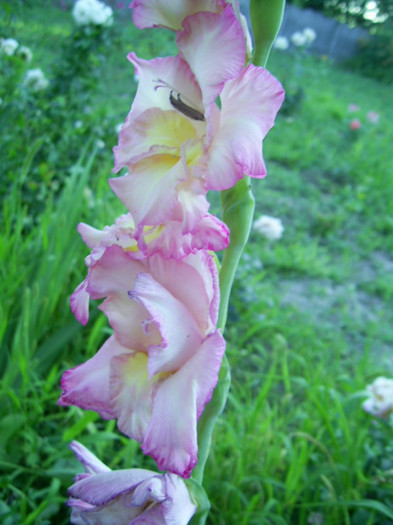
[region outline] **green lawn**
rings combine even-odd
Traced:
[[[393,523],[393,464],[392,427],[388,421],[374,419],[361,410],[365,386],[378,376],[393,377],[393,315],[391,305],[393,289],[393,166],[391,150],[393,139],[393,112],[391,88],[350,73],[322,59],[273,51],[267,67],[284,83],[289,101],[263,145],[268,178],[252,182],[256,200],[256,217],[263,214],[280,218],[285,228],[282,239],[269,242],[253,231],[241,262],[232,295],[226,332],[233,381],[226,410],[216,426],[204,484],[212,504],[209,525],[256,525],[265,524],[384,525]],[[68,298],[85,273],[83,258],[87,253],[75,227],[82,220],[98,227],[111,223],[123,210],[111,194],[106,180],[111,177],[112,149],[117,140],[113,127],[126,117],[136,88],[132,67],[125,58],[132,49],[145,58],[174,51],[170,33],[135,30],[127,10],[115,19],[110,46],[101,49],[101,67],[97,89],[90,99],[91,120],[71,153],[80,161],[45,157],[45,139],[33,135],[23,146],[25,154],[9,160],[14,168],[4,192],[0,253],[0,329],[1,351],[0,464],[0,520],[4,525],[69,524],[69,512],[64,504],[67,488],[80,467],[67,447],[70,440],[79,439],[112,468],[156,467],[139,449],[139,445],[118,433],[115,422],[104,422],[95,413],[57,407],[62,372],[92,356],[110,333],[104,317],[93,310],[88,327],[80,327],[69,310]],[[14,16],[0,25],[3,34],[33,48],[33,67],[41,67],[49,75],[72,29],[72,17],[49,2],[31,2],[13,9]],[[59,192],[48,184],[36,212],[32,177],[45,176],[55,162],[67,168],[51,177],[61,176]],[[18,118],[5,132],[16,145],[22,132]],[[105,126],[104,149],[95,148],[101,122]],[[70,125],[64,128],[64,140],[74,140],[79,131]],[[369,123],[365,114],[373,110],[381,115],[378,124]],[[348,127],[352,118],[359,118],[363,125],[356,131]],[[66,116],[71,122],[85,119],[83,112]],[[217,195],[212,195],[212,209],[219,214]],[[357,113],[348,112],[349,103],[360,107]]]

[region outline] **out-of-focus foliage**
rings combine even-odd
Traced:
[[[8,194],[10,186],[21,167],[26,148],[40,138],[41,145],[33,160],[29,176],[22,189],[24,202],[29,208],[33,219],[42,211],[45,200],[52,194],[57,195],[62,186],[67,168],[79,158],[81,144],[93,134],[103,143],[113,135],[113,124],[109,127],[100,108],[94,108],[91,104],[92,97],[100,84],[98,80],[105,62],[105,55],[101,52],[111,46],[112,28],[97,26],[76,26],[69,13],[64,12],[64,18],[72,28],[69,36],[61,40],[60,52],[44,73],[48,80],[47,85],[41,89],[35,89],[26,80],[30,68],[38,68],[42,65],[34,58],[30,65],[16,54],[10,56],[0,52],[0,96],[1,100],[0,127],[2,131],[2,140],[0,144],[0,156],[2,160],[2,175],[0,183],[0,202]],[[20,15],[19,3],[13,5],[5,4],[2,9],[6,15],[0,23],[0,38],[12,37],[12,23]],[[19,129],[16,135],[13,129],[15,126]]]
[[[327,16],[335,18],[341,22],[353,25],[368,27],[372,26],[375,22],[381,24],[393,16],[393,0],[375,0],[372,10],[376,18],[372,20],[365,14],[370,13],[370,6],[371,2],[368,0],[288,0],[288,2],[303,8],[309,8],[322,12]]]
[[[393,22],[383,26],[369,39],[359,41],[358,46],[358,51],[355,57],[347,65],[347,67],[364,75],[370,77],[388,84],[393,84]]]

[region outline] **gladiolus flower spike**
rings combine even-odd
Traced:
[[[127,57],[134,67],[138,89],[125,123],[120,127],[118,144],[114,149],[114,174],[125,168],[127,174],[110,179],[110,187],[128,210],[102,231],[82,223],[77,228],[91,253],[86,257],[87,275],[71,296],[71,308],[78,322],[88,323],[90,300],[103,300],[99,307],[107,318],[113,332],[94,356],[62,374],[60,406],[73,405],[99,413],[102,418],[116,420],[119,431],[140,443],[144,453],[150,455],[164,475],[140,469],[112,471],[79,443],[73,442],[70,446],[87,471],[77,476],[69,492],[68,504],[72,507],[71,523],[97,525],[102,523],[176,525],[205,523],[208,506],[201,484],[214,422],[224,407],[230,378],[223,335],[228,298],[238,262],[251,229],[254,203],[247,177],[262,178],[267,174],[262,152],[262,141],[273,124],[284,97],[282,86],[266,69],[247,63],[251,53],[251,37],[236,2],[221,0],[133,0],[133,21],[138,28],[163,27],[175,32],[178,53],[174,56],[144,60],[132,52]],[[264,1],[265,22],[270,28],[258,42],[258,56],[266,58],[278,31],[282,14],[281,4],[273,9]],[[209,213],[207,194],[211,190],[222,191],[223,217],[233,231],[223,222]],[[194,478],[189,483],[193,497],[182,479],[190,477],[198,462],[198,449],[202,457]],[[213,252],[225,250],[220,273]],[[109,12],[102,3],[99,12]],[[220,373],[220,388],[216,388]],[[220,286],[223,297],[220,305]]]

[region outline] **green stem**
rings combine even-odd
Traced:
[[[248,239],[252,223],[255,205],[255,201],[248,176],[239,181],[233,188],[221,192],[223,219],[231,231],[229,247],[224,251],[220,272],[220,307],[218,321],[218,327],[224,332],[230,295],[236,272],[242,253]],[[226,356],[224,356],[219,375],[219,379],[211,400],[206,406],[198,422],[198,463],[189,482],[191,490],[198,506],[198,510],[191,520],[189,525],[204,525],[210,508],[209,500],[202,486],[203,476],[210,449],[213,429],[217,419],[224,409],[230,386],[230,368]],[[254,62],[265,65],[272,45],[277,34],[282,20],[285,0],[251,0],[250,5],[251,14],[254,24],[254,35],[255,45]]]
[[[209,454],[211,442],[212,431],[217,418],[222,412],[225,406],[226,401],[231,381],[229,364],[225,354],[224,356],[219,374],[219,380],[213,394],[212,398],[205,408],[198,422],[198,463],[193,471],[192,478],[199,483],[202,483],[204,470]]]
[[[218,327],[224,331],[230,294],[232,286],[243,249],[247,242],[252,222],[255,203],[248,178],[243,178],[234,187],[221,193],[223,217],[231,232],[230,243],[229,247],[225,250],[220,271],[220,306],[218,322]],[[225,407],[231,381],[229,364],[226,356],[224,356],[219,375],[219,379],[211,400],[206,406],[198,422],[198,463],[193,472],[192,480],[202,485],[204,471],[210,450],[212,433],[217,419]],[[193,493],[198,505],[198,511],[191,520],[190,525],[204,525],[210,508],[206,493],[196,492],[192,489]]]
[[[254,38],[254,63],[260,65],[265,66],[273,43],[278,33],[282,20],[285,4],[285,0],[250,0],[250,11],[252,22],[252,26]]]
[[[255,205],[255,200],[251,188],[248,176],[241,180],[232,188],[221,193],[223,220],[230,229],[230,245],[224,252],[220,273],[220,305],[218,325],[223,331],[225,327],[229,302],[230,294],[238,265],[244,248],[248,239],[253,217]]]

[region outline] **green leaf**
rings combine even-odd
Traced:
[[[352,501],[346,501],[340,502],[340,505],[344,505],[350,507],[357,507],[364,508],[375,511],[393,520],[393,509],[384,504],[380,502],[375,500],[363,499],[364,500]]]
[[[5,449],[8,442],[19,430],[25,423],[27,418],[22,414],[10,414],[1,419],[0,424],[0,441],[2,445],[0,454],[6,455]]]
[[[55,332],[55,333],[40,346],[36,352],[35,357],[38,361],[38,370],[41,375],[47,372],[56,362],[66,347],[69,341],[71,341],[81,329],[81,325],[75,321],[73,321],[64,327]]]
[[[96,412],[90,411],[86,411],[83,415],[74,425],[69,428],[65,430],[62,437],[63,441],[67,442],[71,441],[81,434],[86,427],[95,420],[99,418],[99,416]]]

